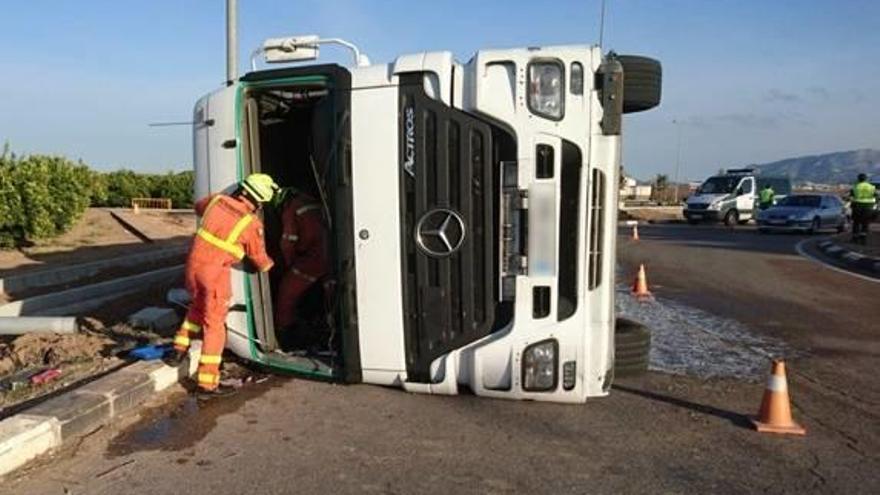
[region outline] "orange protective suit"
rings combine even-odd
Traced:
[[[225,346],[226,334],[225,322],[231,295],[230,272],[232,265],[242,260],[246,255],[259,271],[268,271],[274,264],[266,253],[263,236],[263,224],[254,214],[255,206],[247,200],[239,197],[217,194],[198,201],[195,206],[196,212],[202,219],[187,260],[185,283],[192,300],[188,312],[174,340],[174,346],[177,351],[184,352],[189,348],[191,338],[203,332],[203,343],[198,371],[198,386],[206,390],[213,390],[219,385],[221,356]]]
[[[275,303],[275,323],[278,328],[291,327],[295,323],[297,306],[301,297],[315,282],[327,273],[327,261],[326,234],[320,204],[310,197],[298,192],[284,203],[281,219],[283,231],[280,242],[285,265],[285,271],[280,282]]]

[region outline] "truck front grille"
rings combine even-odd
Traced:
[[[401,189],[403,290],[408,381],[430,382],[430,364],[434,359],[490,333],[495,319],[495,306],[498,300],[498,214],[499,192],[497,162],[492,127],[470,115],[429,98],[424,94],[422,73],[401,77],[400,96],[400,169]]]

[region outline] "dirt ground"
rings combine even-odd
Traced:
[[[89,208],[79,223],[64,235],[51,239],[36,241],[34,245],[13,250],[0,250],[0,276],[31,270],[92,261],[110,256],[119,256],[154,249],[160,246],[188,242],[195,229],[195,215],[190,211],[143,211],[136,216],[128,210],[112,210],[154,241],[145,242],[130,232],[112,216],[110,209]]]
[[[130,327],[127,323],[127,316],[146,306],[166,306],[165,295],[169,288],[182,286],[182,280],[172,284],[146,288],[138,293],[113,301],[83,318],[81,332],[70,335],[26,335],[15,337],[0,337],[0,416],[58,390],[123,364],[125,353],[135,346],[167,340],[174,329],[159,333]],[[45,270],[112,257],[144,252],[189,242],[195,227],[195,217],[192,211],[142,211],[136,215],[129,209],[88,209],[82,220],[69,232],[55,239],[40,241],[17,250],[0,251],[0,277],[38,270]],[[69,286],[81,286],[109,279],[160,268],[183,262],[183,258],[157,261],[130,268],[115,268],[75,282]],[[66,285],[62,287],[43,287],[26,294],[0,294],[0,302],[70,288]],[[53,368],[62,373],[45,384],[38,385],[30,383],[30,377]]]
[[[151,288],[117,300],[81,319],[80,333],[67,335],[24,335],[16,337],[0,337],[0,417],[11,414],[36,400],[88,378],[96,376],[123,364],[129,350],[141,345],[168,342],[173,335],[174,328],[156,332],[148,329],[134,328],[127,323],[127,317],[141,308],[149,306],[168,307],[164,297],[169,288],[181,286],[183,281]],[[29,377],[42,371],[55,368],[61,371],[61,375],[46,384],[36,385],[29,383]]]

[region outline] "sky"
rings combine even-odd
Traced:
[[[646,55],[661,60],[664,72],[663,100],[659,109],[625,117],[623,161],[627,172],[645,180],[660,172],[673,176],[676,162],[680,164],[680,178],[699,179],[722,168],[812,154],[880,146],[880,2],[873,0],[607,0],[603,47],[620,53]],[[147,127],[150,122],[189,121],[196,98],[222,85],[225,75],[225,0],[58,1],[42,0],[0,0],[3,14],[0,45],[0,141],[8,141],[15,152],[61,154],[104,170],[124,168],[153,172],[189,169],[192,162],[190,127]],[[463,1],[340,0],[239,0],[240,65],[265,37],[312,33],[345,38],[357,44],[376,63],[391,62],[397,55],[430,50],[449,50],[466,62],[477,49],[592,42],[598,41],[600,0],[562,1],[475,0]]]

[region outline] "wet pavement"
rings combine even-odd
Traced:
[[[141,414],[139,420],[117,435],[108,445],[106,455],[109,458],[123,457],[136,452],[149,451],[158,451],[175,452],[190,448],[203,439],[217,426],[218,419],[224,416],[237,413],[244,404],[283,384],[288,378],[272,377],[259,383],[243,384],[233,396],[199,401],[194,395],[186,393],[178,393],[169,398],[166,403],[145,409]],[[187,458],[180,458],[180,463],[187,463]],[[248,424],[256,424],[255,420],[249,420]]]

